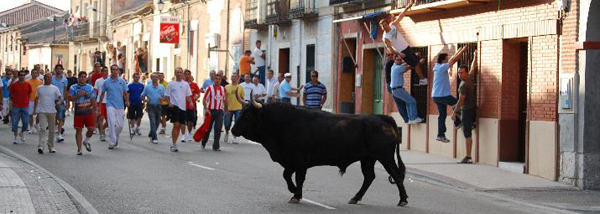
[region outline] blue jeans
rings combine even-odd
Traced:
[[[264,85],[265,85],[266,79],[265,73],[266,71],[266,66],[261,66],[259,67],[258,68],[259,82]]]
[[[156,131],[160,122],[161,111],[162,109],[161,105],[148,105],[147,110],[148,115],[150,122],[150,130],[149,137],[153,140],[157,140],[157,135]]]
[[[417,114],[416,101],[407,91],[402,88],[398,88],[393,90],[392,91],[393,96],[398,98],[405,102],[407,107],[407,110],[409,121],[415,120],[418,116]]]
[[[225,116],[224,127],[225,125],[225,131],[227,132],[230,130],[233,119],[235,116],[235,121],[237,121],[238,120],[241,113],[240,109],[235,111],[228,111],[226,115]]]
[[[447,115],[447,107],[448,105],[453,106],[457,103],[458,99],[452,96],[447,96],[445,97],[433,97],[434,102],[437,106],[439,114],[438,121],[438,132],[437,137],[445,137],[446,127],[445,123]],[[457,118],[454,122],[455,126],[461,124],[461,122],[459,118]]]
[[[20,119],[22,122],[22,132],[23,132],[27,131],[28,127],[29,119],[28,108],[13,108],[12,111],[11,120],[12,118],[12,131],[14,132],[18,132],[18,123]]]
[[[403,119],[406,124],[409,120],[408,119],[408,115],[407,111],[406,104],[403,100],[394,96],[392,96],[393,98],[399,113]],[[392,92],[391,88],[388,83],[387,88],[388,91],[391,95],[392,93]]]

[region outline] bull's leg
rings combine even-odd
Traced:
[[[387,159],[379,160],[384,167],[385,169],[396,182],[396,184],[399,190],[400,200],[398,204],[398,206],[403,206],[407,205],[407,198],[408,198],[404,184],[403,185],[405,175],[402,175],[406,172],[401,172],[401,171],[394,162],[394,161],[393,157],[392,159]],[[404,165],[401,161],[401,168],[404,168]]]
[[[375,178],[375,174],[374,167],[376,160],[372,159],[364,159],[366,160],[361,160],[361,168],[364,178],[364,180],[362,186],[358,192],[348,203],[351,204],[357,204],[359,200],[360,201]]]
[[[293,170],[289,169],[285,168],[287,169],[284,169],[283,176],[287,184],[288,188],[289,191],[293,194],[295,193],[296,189],[296,187],[292,180],[292,176],[294,172]]]
[[[294,191],[294,196],[291,198],[289,202],[292,203],[298,203],[302,198],[302,192],[303,182],[304,184],[307,169],[300,169],[295,172],[296,174],[296,183],[297,185],[295,193]]]

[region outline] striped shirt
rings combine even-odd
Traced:
[[[304,93],[306,97],[306,101],[305,105],[310,108],[317,108],[317,109],[321,107],[321,102],[324,95],[327,95],[327,91],[325,86],[321,83],[316,84],[316,85],[311,82],[309,82],[305,84]]]
[[[204,98],[206,105],[209,110],[223,110],[225,106],[226,93],[226,89],[224,88],[225,87],[212,85],[207,88],[205,93]]]

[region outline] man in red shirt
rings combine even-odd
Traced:
[[[95,86],[96,80],[103,78],[104,75],[102,73],[102,65],[98,62],[96,62],[94,66],[94,69],[90,75],[91,79],[90,84],[93,86]]]
[[[31,86],[25,81],[26,72],[21,70],[18,74],[18,81],[13,83],[9,86],[10,98],[12,101],[12,130],[14,134],[14,139],[13,143],[18,145],[17,136],[19,135],[21,139],[21,142],[25,143],[24,134],[23,134],[28,128],[29,116],[28,112],[29,104],[29,99],[32,92]],[[22,132],[18,133],[18,123],[20,119],[22,122]]]
[[[192,94],[192,103],[186,101],[186,122],[189,134],[185,135],[185,128],[181,129],[182,137],[181,142],[191,142],[192,138],[192,130],[195,126],[197,122],[197,112],[196,103],[200,96],[201,90],[197,84],[192,80],[194,80],[191,74],[191,71],[186,69],[184,72],[186,82],[190,85],[190,87]]]
[[[221,86],[222,76],[218,74],[215,77],[215,81],[213,85],[207,88],[204,97],[204,101],[203,103],[205,112],[209,112],[211,119],[208,131],[202,140],[202,149],[204,149],[210,136],[210,131],[214,125],[214,134],[213,151],[220,151],[219,140],[221,132],[223,121],[224,109],[227,109],[226,88]]]

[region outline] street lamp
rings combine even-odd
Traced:
[[[157,10],[158,8],[159,12],[163,10],[161,9],[163,9],[165,4],[164,3],[162,0],[158,0],[160,1],[157,3]]]

